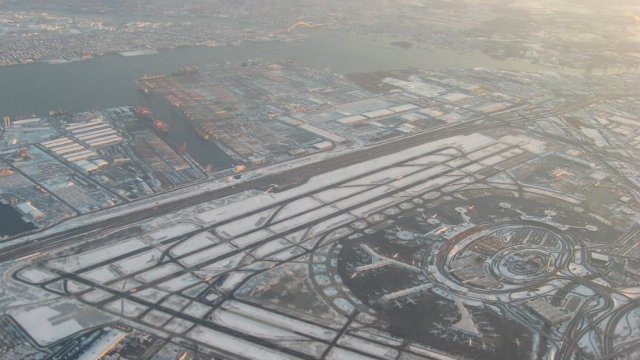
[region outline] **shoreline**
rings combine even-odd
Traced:
[[[593,66],[573,66],[550,64],[532,61],[531,59],[518,57],[498,58],[477,50],[463,51],[434,47],[405,40],[396,36],[345,32],[341,30],[316,30],[305,33],[303,37],[290,38],[254,39],[225,43],[219,43],[215,45],[178,45],[170,47],[154,48],[147,48],[108,52],[101,54],[89,54],[83,58],[61,59],[48,59],[1,65],[0,70],[16,67],[41,64],[52,65],[61,65],[86,62],[96,60],[115,55],[125,58],[132,58],[163,54],[169,52],[178,51],[182,49],[216,49],[233,48],[255,44],[284,44],[292,42],[303,43],[311,43],[315,41],[328,41],[338,38],[337,42],[353,40],[369,42],[373,46],[385,45],[391,49],[399,51],[430,53],[440,53],[455,56],[474,58],[483,58],[485,62],[493,62],[496,69],[513,70],[513,64],[519,63],[524,67],[530,67],[531,69],[518,70],[525,72],[557,72],[565,74],[584,75],[605,75],[631,73],[637,73],[639,68],[620,64],[616,64],[609,67]],[[451,67],[467,68],[471,66],[455,66]],[[478,67],[494,67],[479,64]],[[350,72],[341,72],[345,74]]]

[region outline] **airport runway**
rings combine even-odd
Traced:
[[[0,262],[13,260],[40,252],[51,250],[58,246],[74,244],[91,238],[99,233],[107,232],[129,224],[157,217],[187,207],[229,196],[245,191],[260,188],[268,188],[272,183],[285,187],[293,186],[292,179],[301,184],[311,177],[359,163],[370,159],[387,155],[432,141],[452,136],[499,128],[509,124],[509,120],[494,121],[478,124],[479,118],[472,122],[468,122],[392,141],[310,164],[249,180],[203,194],[199,194],[157,206],[153,210],[119,216],[110,219],[81,226],[27,243],[20,244],[7,248],[0,253]]]

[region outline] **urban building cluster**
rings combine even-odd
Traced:
[[[452,49],[464,54],[481,53],[496,59],[516,58],[547,66],[586,69],[620,68],[637,69],[640,59],[637,43],[640,33],[639,9],[629,4],[610,5],[576,1],[546,2],[544,6],[531,2],[509,3],[467,3],[468,11],[460,11],[460,2],[453,0],[442,1],[436,4],[420,0],[396,6],[389,0],[377,0],[373,3],[347,3],[335,0],[322,2],[285,0],[266,5],[256,0],[239,3],[228,0],[209,1],[193,0],[176,3],[163,0],[155,0],[135,3],[70,1],[64,4],[55,3],[43,5],[50,11],[42,13],[42,3],[35,7],[28,1],[7,1],[6,10],[0,13],[0,45],[4,50],[0,59],[0,65],[47,61],[72,61],[110,53],[155,50],[188,46],[213,46],[259,40],[288,39],[296,22],[341,32],[374,35],[406,49],[413,46]],[[81,16],[68,17],[65,12],[80,11]]]
[[[4,118],[0,142],[0,182],[2,203],[15,208],[23,219],[40,227],[47,227],[74,216],[120,205],[150,195],[186,185],[205,178],[204,170],[194,161],[178,149],[174,149],[163,140],[163,128],[154,125],[150,119],[140,119],[132,108],[123,107],[99,111],[74,114],[54,113],[42,118],[13,119],[8,116]]]

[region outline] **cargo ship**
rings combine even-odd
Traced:
[[[202,130],[196,130],[196,134],[201,140],[208,141],[210,138],[209,134]]]
[[[140,83],[138,86],[138,90],[142,93],[146,95],[148,95],[152,92],[151,91],[149,87],[146,83]]]
[[[196,73],[200,70],[199,69],[198,67],[180,67],[178,70],[172,73],[173,76],[182,76],[191,75]]]
[[[157,131],[165,135],[169,133],[169,125],[164,122],[160,120],[154,120],[153,123],[153,128]]]
[[[166,77],[166,75],[162,74],[144,74],[140,79],[139,77],[139,81],[144,81],[151,80],[162,79]]]
[[[67,116],[71,114],[66,110],[60,109],[57,109],[49,111],[49,116],[52,117]]]
[[[151,116],[152,114],[150,109],[145,107],[136,107],[134,110],[135,115],[139,118],[145,120],[151,120]]]

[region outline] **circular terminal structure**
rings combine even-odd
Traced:
[[[531,222],[514,223],[496,224],[475,227],[452,238],[430,253],[426,261],[429,278],[440,287],[463,296],[479,299],[487,299],[487,294],[492,296],[522,292],[528,292],[543,285],[561,268],[571,260],[572,250],[568,240],[558,231],[548,226]]]
[[[393,206],[400,211],[379,210],[387,216],[384,222],[374,223],[380,227],[358,230],[361,235],[344,242],[336,263],[337,277],[343,279],[343,292],[353,294],[352,307],[389,322],[399,336],[420,341],[448,341],[470,349],[481,336],[485,340],[493,336],[496,358],[511,359],[521,346],[501,343],[499,339],[514,336],[524,339],[528,329],[507,321],[494,310],[510,304],[521,306],[541,306],[553,316],[567,317],[561,305],[579,306],[581,285],[573,286],[573,278],[582,279],[590,274],[591,267],[596,261],[587,257],[589,246],[608,245],[623,233],[593,216],[589,204],[569,201],[564,197],[525,192],[509,192],[483,189],[457,192],[451,196],[432,197],[427,194],[421,197],[426,200],[420,211],[403,209],[400,205]],[[610,343],[611,352],[618,345]]]

